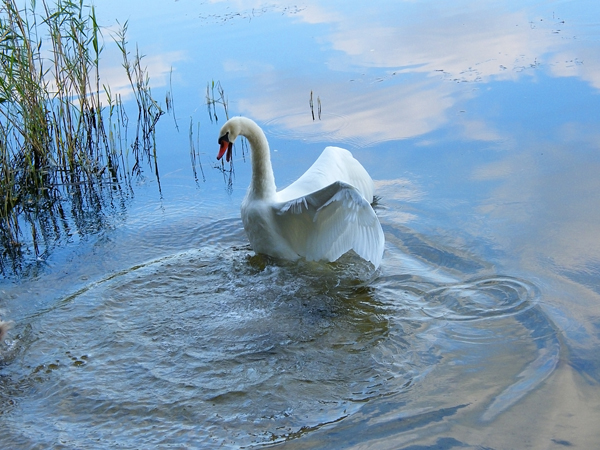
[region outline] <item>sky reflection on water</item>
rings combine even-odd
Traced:
[[[325,131],[333,131],[332,139],[363,144],[422,136],[454,121],[450,116],[479,94],[473,91],[493,82],[535,81],[541,72],[556,77],[579,77],[597,88],[600,72],[593,54],[596,42],[585,42],[581,47],[575,30],[555,12],[523,9],[513,12],[502,2],[497,8],[483,7],[476,2],[464,2],[447,9],[434,2],[428,6],[394,2],[387,2],[364,9],[326,4],[316,8],[310,5],[285,21],[291,22],[277,40],[256,43],[259,55],[245,45],[225,51],[223,70],[239,78],[247,76],[252,84],[240,101],[239,111],[264,122],[305,111],[307,92],[313,91],[321,97],[325,112],[345,117],[346,125],[342,130],[330,130],[327,120],[317,124]],[[490,140],[501,138],[482,117],[465,120],[460,124],[467,139]],[[252,20],[260,22],[246,32],[256,32],[256,28],[271,30],[270,22],[279,19],[273,12]],[[284,122],[288,130],[304,125],[293,121],[294,116]],[[270,37],[283,27],[280,19],[276,29],[264,34]],[[475,86],[463,82],[478,82]],[[256,94],[248,98],[249,91]]]
[[[177,119],[182,129],[200,122],[200,149],[207,181],[196,186],[189,169],[188,133],[174,131],[173,118],[165,116],[159,124],[158,145],[163,199],[158,200],[150,174],[138,188],[125,222],[104,234],[91,253],[77,265],[77,256],[57,255],[48,265],[56,296],[68,282],[99,278],[124,267],[204,243],[193,240],[202,226],[196,217],[235,218],[251,173],[238,147],[233,193],[227,194],[221,174],[210,166],[215,162],[217,125],[209,122],[204,101],[206,82],[220,80],[228,97],[230,114],[250,116],[263,126],[271,143],[276,180],[281,188],[298,177],[328,143],[349,147],[375,179],[382,204],[380,215],[388,236],[387,266],[385,255],[381,279],[403,268],[409,277],[432,273],[431,266],[405,241],[413,237],[416,248],[452,248],[454,260],[467,261],[460,271],[440,264],[434,272],[439,283],[450,283],[456,273],[497,273],[529,280],[540,290],[539,310],[550,317],[570,352],[561,355],[556,374],[509,414],[501,415],[493,430],[471,429],[471,433],[497,435],[494,442],[514,443],[534,434],[587,446],[599,435],[592,425],[598,417],[600,369],[600,195],[600,3],[595,1],[496,2],[326,2],[306,1],[301,3],[241,1],[147,1],[143,6],[108,0],[97,6],[99,21],[111,27],[115,19],[129,19],[129,39],[145,53],[155,95],[172,88]],[[400,399],[392,406],[370,405],[375,416],[359,416],[343,426],[364,431],[367,439],[385,449],[386,430],[369,433],[367,424],[406,417]],[[107,81],[118,90],[120,57],[106,31]],[[311,91],[322,103],[322,118],[313,121],[308,104]],[[160,241],[151,241],[152,230],[162,227],[171,231]],[[532,420],[541,411],[554,411],[557,417]],[[513,433],[525,417],[533,428]],[[116,242],[129,241],[127,254],[120,254]],[[42,279],[23,289],[41,292]],[[411,442],[407,434],[398,433],[396,444]],[[444,391],[448,384],[434,382],[427,386]],[[469,434],[459,427],[453,430],[457,439]],[[440,428],[450,429],[440,409]],[[10,310],[18,316],[27,306],[14,306]],[[559,436],[555,433],[560,427],[575,429]],[[439,337],[444,338],[449,329],[440,325]],[[456,405],[468,402],[455,392]],[[436,443],[434,438],[417,441],[426,445]]]
[[[140,40],[152,55],[158,47],[170,55],[177,51],[182,60],[173,62],[177,90],[191,91],[198,82],[199,98],[193,99],[200,122],[204,121],[201,99],[205,79],[221,80],[229,97],[231,113],[247,115],[265,125],[274,150],[289,149],[275,154],[273,160],[280,187],[302,172],[292,162],[311,161],[324,144],[335,143],[350,147],[376,179],[391,204],[400,191],[403,198],[387,211],[398,221],[463,246],[481,245],[500,267],[583,283],[597,292],[600,233],[600,151],[600,63],[599,2],[452,2],[378,2],[365,5],[345,2],[237,2],[171,3],[165,11],[166,25],[176,24],[180,39],[155,39],[137,20],[144,19],[131,12],[133,39]],[[310,91],[322,101],[323,120],[311,121],[308,105]],[[236,183],[241,196],[247,181],[247,168],[238,164]],[[597,293],[577,299],[581,308],[598,308]],[[583,322],[591,338],[598,315],[594,314]],[[576,308],[568,301],[557,299],[561,313]],[[597,337],[584,344],[589,349],[598,345]],[[183,101],[179,111],[196,111]],[[210,149],[213,136],[209,134],[205,148]],[[574,312],[580,319],[586,313]]]
[[[498,109],[492,118],[479,114],[456,119],[456,115],[465,110],[492,86],[505,83],[545,83],[539,77],[576,78],[597,90],[600,86],[600,64],[594,56],[598,49],[597,37],[581,24],[580,12],[585,10],[591,18],[598,7],[592,2],[566,3],[538,6],[497,2],[492,7],[475,2],[463,2],[443,7],[437,2],[379,2],[366,9],[333,2],[304,4],[239,2],[206,2],[199,5],[182,2],[169,3],[151,2],[147,11],[120,11],[119,5],[106,7],[116,17],[130,17],[130,40],[143,43],[156,87],[165,86],[171,66],[176,90],[196,91],[196,108],[201,100],[206,80],[220,80],[227,88],[233,111],[250,116],[264,123],[275,121],[285,132],[312,135],[356,146],[372,145],[378,142],[420,137],[451,125],[468,140],[495,141],[511,138],[498,130]],[[321,98],[325,118],[334,117],[344,119],[310,123],[305,114],[310,91]],[[158,37],[145,25],[146,15],[159,16],[160,4],[164,12],[164,27],[176,27],[178,37],[168,39],[172,31],[168,28]],[[524,98],[514,105],[515,111],[523,110],[528,101]],[[188,97],[175,99],[185,103]]]

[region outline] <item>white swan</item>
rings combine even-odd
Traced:
[[[233,143],[239,135],[246,137],[251,146],[252,170],[251,182],[241,208],[241,215],[244,227],[254,252],[290,260],[298,259],[334,261],[352,249],[362,258],[369,261],[377,268],[380,264],[384,248],[384,235],[378,219],[372,207],[374,185],[372,179],[360,163],[346,150],[336,147],[327,147],[311,167],[296,181],[286,188],[277,192],[270,157],[269,145],[261,128],[251,119],[236,116],[225,123],[220,131],[218,160],[226,154],[226,160],[230,162]]]

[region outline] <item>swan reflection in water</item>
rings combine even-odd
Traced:
[[[219,141],[220,147],[217,160],[225,156],[227,161],[231,161],[233,144],[239,135],[246,137],[250,143],[252,158],[252,175],[251,182],[241,208],[241,217],[249,240],[255,252],[289,260],[295,260],[302,257],[310,261],[334,261],[351,250],[378,268],[381,262],[385,241],[380,223],[372,207],[374,187],[373,181],[362,165],[347,150],[336,147],[327,147],[311,167],[297,180],[285,189],[277,191],[271,163],[269,146],[264,133],[254,121],[244,117],[235,117],[226,122],[221,129]]]

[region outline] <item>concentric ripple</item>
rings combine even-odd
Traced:
[[[470,282],[441,287],[430,290],[424,295],[424,312],[431,317],[457,321],[501,318],[516,314],[535,306],[538,292],[534,286],[518,279],[507,277],[495,277],[476,280]]]

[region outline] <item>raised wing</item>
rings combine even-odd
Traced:
[[[372,179],[364,168],[352,155],[349,151],[338,147],[329,146],[325,148],[321,154],[309,169],[292,184],[277,193],[278,198],[281,202],[285,202],[305,196],[324,188],[338,181],[343,182],[355,187],[369,203],[373,201],[374,185]]]
[[[384,235],[378,219],[370,204],[355,187],[341,181],[337,181],[317,191],[295,199],[273,205],[274,211],[273,216],[281,234],[288,242],[295,252],[308,260],[322,260],[335,261],[346,252],[353,250],[361,257],[369,261],[376,267],[381,263],[384,246]]]

